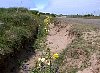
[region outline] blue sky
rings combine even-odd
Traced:
[[[29,8],[34,10],[38,10],[43,12],[47,12],[61,14],[84,14],[89,13],[100,14],[100,0],[0,0],[0,7],[24,7]]]

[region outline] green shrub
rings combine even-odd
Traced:
[[[0,14],[0,21],[4,24],[0,24],[0,53],[1,55],[5,55],[7,53],[13,52],[14,47],[15,48],[18,49],[22,49],[19,47],[23,45],[21,44],[22,42],[23,37],[27,38],[23,40],[25,40],[31,37],[34,38],[33,35],[36,35],[36,31],[38,27],[39,23],[40,24],[39,20],[40,21],[39,17],[31,13],[27,9],[23,8],[18,8],[19,10],[17,14],[16,12],[17,8],[13,8],[5,9],[1,8],[0,10],[2,14]],[[13,11],[13,15],[12,13]]]

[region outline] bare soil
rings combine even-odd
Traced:
[[[65,23],[63,24],[62,25],[62,21],[61,24],[59,24],[56,26],[52,24],[48,27],[50,27],[49,35],[47,37],[47,41],[46,42],[48,47],[50,48],[52,54],[53,53],[61,53],[66,47],[70,42],[71,44],[71,42],[74,38],[71,36],[69,36],[69,32],[71,25],[70,23],[70,25]]]

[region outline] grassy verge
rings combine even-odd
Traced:
[[[41,20],[41,24],[40,22],[38,29],[38,33],[37,38],[34,45],[33,44],[34,48],[38,49],[36,50],[41,50],[41,51],[45,50],[46,46],[45,41],[46,41],[46,37],[48,33],[49,29],[48,25],[52,23],[54,18],[54,17],[49,16],[45,16],[43,20],[42,22]],[[42,15],[41,18],[43,18]]]
[[[47,15],[44,19],[44,23],[43,21],[44,24],[40,24],[39,26],[37,39],[34,45],[34,49],[35,48],[42,53],[41,57],[38,58],[41,59],[41,61],[40,60],[38,61],[37,59],[36,66],[29,72],[32,73],[51,73],[52,70],[49,69],[51,68],[48,64],[47,66],[48,62],[50,63],[51,57],[49,48],[47,48],[46,42],[45,44],[46,39],[49,29],[48,25],[52,23],[54,19],[54,17],[48,16]],[[43,60],[44,61],[45,59],[45,63],[43,62],[42,61]],[[46,62],[47,64],[45,64]],[[43,67],[44,69],[42,69]],[[45,67],[46,68],[44,68],[44,67]]]

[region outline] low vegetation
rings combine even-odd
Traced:
[[[100,54],[99,49],[100,45],[99,47],[100,42],[97,41],[100,41],[99,32],[100,34],[100,28],[99,28],[94,25],[87,25],[83,24],[85,25],[79,24],[75,24],[77,25],[72,25],[72,29],[70,31],[73,36],[74,34],[76,38],[73,40],[71,44],[69,44],[69,46],[64,50],[60,56],[59,61],[59,66],[60,70],[59,68],[60,73],[67,73],[65,72],[70,73],[76,73],[80,70],[84,70],[84,69],[89,67],[90,65],[91,67],[91,61],[90,63],[91,55],[93,55],[95,53],[99,52]]]
[[[7,10],[6,9],[4,13],[3,11],[0,15],[0,19],[3,24],[0,25],[0,31],[1,29],[0,38],[1,39],[0,42],[1,40],[0,45],[0,50],[1,48],[0,54],[4,55],[8,53],[13,52],[14,49],[18,50],[19,49],[20,49],[22,45],[21,44],[23,43],[21,43],[24,38],[24,40],[29,38],[31,38],[29,37],[35,38],[32,36],[36,34],[36,30],[38,26],[39,22],[38,22],[39,20],[36,15],[34,15],[27,10],[24,10],[27,12],[20,12],[20,9],[19,12],[13,11],[16,12],[12,14],[12,12],[10,12]]]

